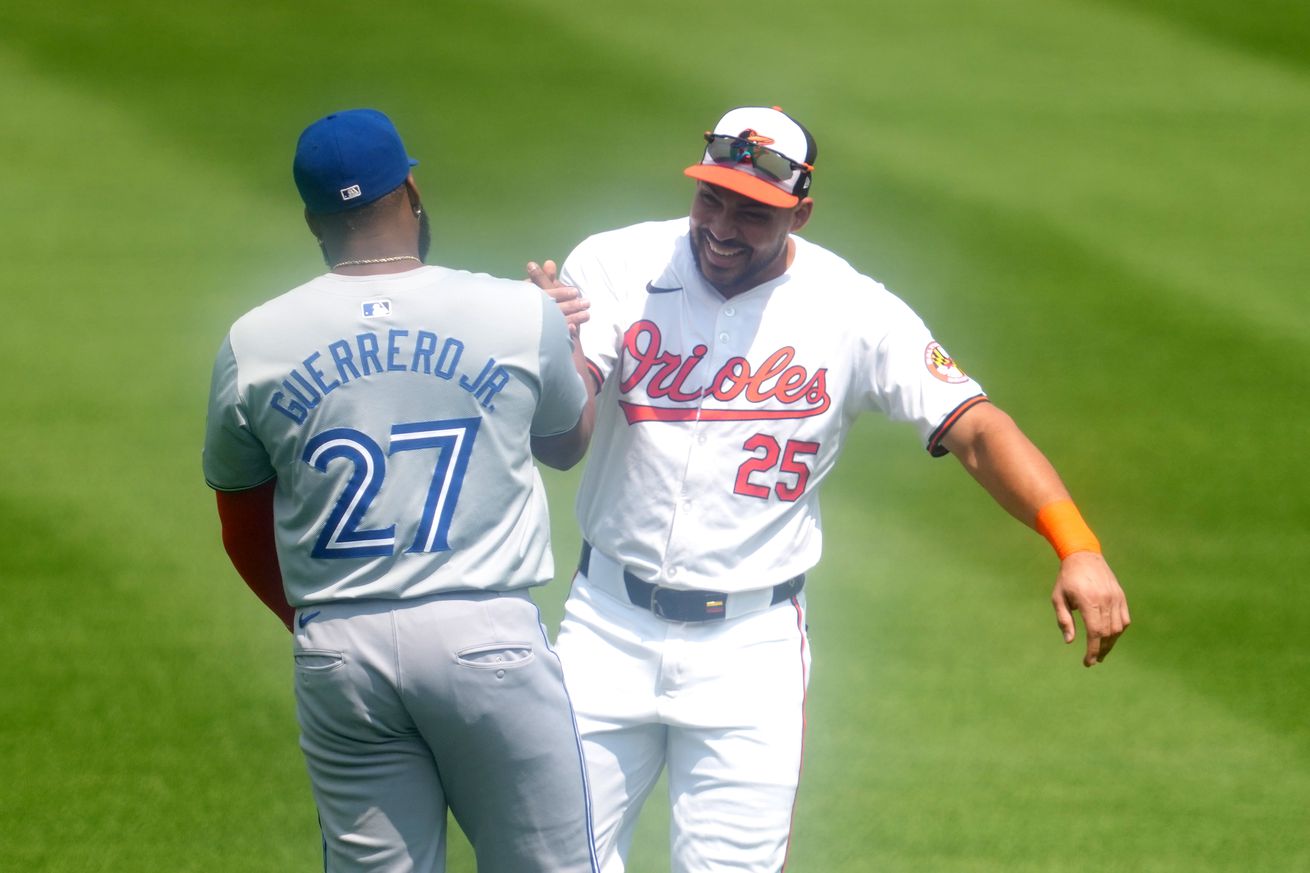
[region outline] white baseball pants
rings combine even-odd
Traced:
[[[802,758],[805,696],[810,664],[803,595],[751,614],[720,621],[684,623],[666,621],[600,587],[580,572],[575,578],[557,644],[582,737],[592,795],[596,842],[603,873],[622,873],[641,806],[666,766],[671,806],[670,853],[672,873],[779,873],[785,861]],[[592,561],[607,559],[593,551]]]

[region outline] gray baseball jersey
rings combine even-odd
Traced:
[[[203,459],[206,480],[216,490],[243,490],[276,477],[275,511],[278,554],[288,601],[296,607],[348,599],[409,599],[452,590],[508,590],[546,583],[553,575],[545,495],[531,455],[529,437],[561,434],[574,427],[585,404],[585,389],[575,370],[563,318],[550,300],[532,285],[434,266],[397,274],[361,277],[327,274],[257,307],[234,323],[218,355],[213,374]]]

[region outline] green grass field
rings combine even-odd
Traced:
[[[1047,600],[1056,564],[1046,545],[991,504],[952,460],[930,461],[906,428],[863,420],[825,491],[826,554],[809,587],[814,664],[806,760],[789,873],[1120,871],[1147,873],[1310,870],[1310,473],[1299,452],[1310,431],[1310,50],[1310,6],[1285,0],[823,1],[720,7],[677,0],[631,8],[598,0],[360,4],[93,2],[58,0],[0,8],[0,247],[6,315],[0,322],[0,483],[0,871],[309,871],[321,869],[315,815],[296,741],[286,637],[228,567],[198,460],[211,355],[237,314],[321,270],[288,170],[302,126],[332,109],[371,104],[391,113],[421,164],[415,173],[434,218],[434,261],[517,277],[525,260],[562,256],[588,232],[685,212],[700,133],[731,105],[777,102],[808,123],[821,144],[810,238],[837,251],[904,297],[1060,467],[1129,593],[1135,624],[1106,665],[1084,671],[1078,650],[1062,647]],[[576,474],[551,475],[559,580],[539,597],[549,623],[557,622],[578,539],[570,513]],[[631,873],[667,871],[662,803],[647,810]],[[451,870],[473,871],[466,844],[453,840]]]

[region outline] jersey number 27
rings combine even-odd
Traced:
[[[369,435],[352,428],[332,428],[315,435],[306,446],[301,459],[324,474],[332,461],[345,460],[354,468],[318,537],[311,554],[316,558],[358,558],[393,555],[396,543],[396,525],[370,530],[360,530],[361,522],[386,479],[386,457],[400,452],[433,449],[438,451],[432,479],[423,504],[415,538],[407,550],[411,553],[449,551],[448,534],[481,419],[468,418],[396,424],[391,429],[387,453]]]

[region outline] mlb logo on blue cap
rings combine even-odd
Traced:
[[[334,213],[366,205],[394,190],[402,184],[417,161],[409,157],[398,133],[388,117],[374,109],[354,109],[334,113],[315,122],[305,129],[298,141],[293,168],[293,175],[304,204],[313,213]]]

